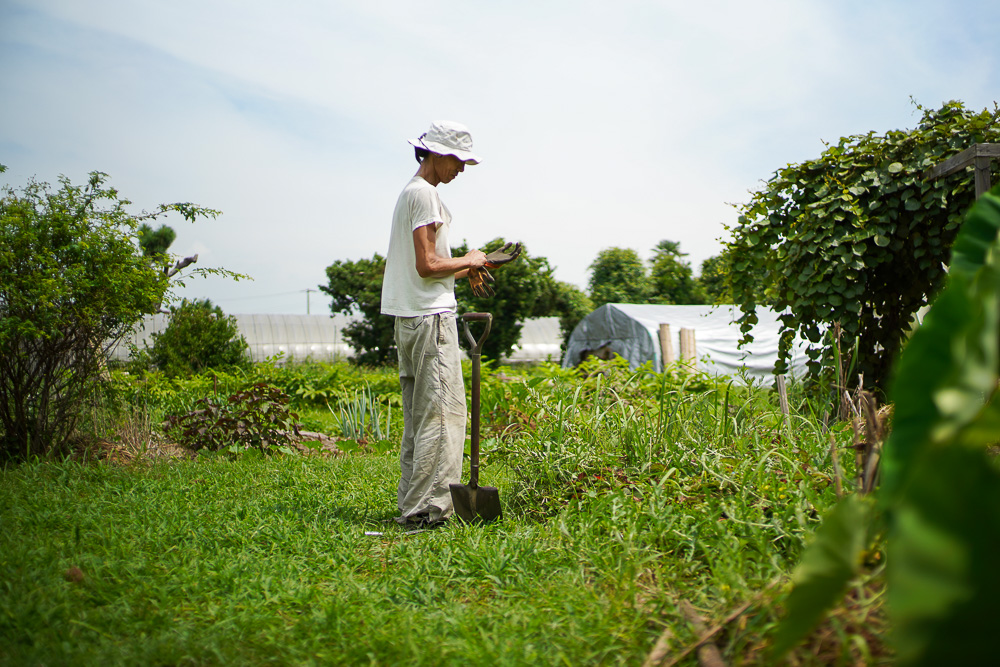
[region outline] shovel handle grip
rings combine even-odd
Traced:
[[[472,348],[471,355],[481,355],[482,347],[490,332],[492,323],[492,313],[486,313],[474,312],[472,313],[464,313],[461,317],[463,322],[465,334]],[[469,321],[486,321],[485,329],[478,341],[474,338],[470,330]]]

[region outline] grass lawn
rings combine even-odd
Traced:
[[[368,448],[335,458],[295,455],[199,456],[195,461],[139,458],[135,463],[36,461],[0,469],[0,665],[92,665],[400,664],[415,665],[642,665],[658,642],[666,663],[698,664],[692,645],[700,636],[681,608],[689,602],[709,627],[722,624],[713,638],[730,664],[764,664],[792,569],[823,513],[835,502],[829,434],[805,417],[785,426],[766,391],[652,392],[623,385],[585,402],[579,387],[532,381],[493,388],[496,405],[521,407],[504,429],[484,439],[483,483],[499,487],[506,518],[489,526],[468,526],[457,523],[411,536],[393,522],[398,469],[395,452]],[[884,662],[881,574],[857,587],[792,656],[800,664]],[[851,436],[841,428],[833,433],[844,446]]]
[[[291,457],[163,463],[130,467],[58,463],[28,465],[4,472],[2,498],[0,656],[5,664],[305,664],[309,663],[450,664],[562,664],[635,662],[659,632],[655,618],[662,605],[641,575],[654,552],[614,542],[593,546],[585,524],[558,522],[529,525],[514,520],[485,527],[455,525],[411,536],[388,520],[394,513],[395,458],[385,455],[330,459]],[[71,567],[83,573],[76,582]]]

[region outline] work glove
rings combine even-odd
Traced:
[[[490,297],[494,295],[494,291],[490,283],[495,282],[493,277],[484,266],[480,268],[470,268],[468,271],[468,278],[474,295],[480,297]]]
[[[511,261],[517,258],[521,251],[521,243],[515,244],[508,242],[501,248],[486,255],[487,260],[486,267],[491,268],[495,268]],[[513,249],[510,248],[513,244]]]

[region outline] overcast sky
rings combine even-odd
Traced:
[[[417,168],[408,140],[423,133],[432,119],[452,119],[469,125],[482,162],[440,190],[454,216],[452,242],[480,246],[498,236],[524,242],[531,253],[549,258],[558,279],[586,288],[591,263],[604,247],[634,248],[646,259],[660,239],[677,240],[697,273],[703,260],[718,253],[739,205],[782,165],[815,157],[841,136],[915,127],[919,114],[910,99],[930,108],[955,98],[980,111],[1000,99],[1000,25],[995,0],[784,0],[672,1],[300,0],[0,0],[0,163],[9,166],[0,181],[19,187],[32,177],[55,184],[60,173],[80,183],[91,170],[103,171],[137,209],[189,200],[224,212],[216,221],[165,220],[178,231],[173,252],[200,255],[199,264],[251,274],[255,281],[198,280],[181,291],[187,297],[209,297],[228,313],[306,313],[328,313],[328,299],[315,291],[332,261],[362,259],[387,250],[392,209],[399,192]]]

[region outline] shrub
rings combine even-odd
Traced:
[[[289,396],[276,387],[260,382],[247,386],[231,395],[224,401],[214,397],[203,398],[196,402],[195,409],[181,415],[169,415],[163,429],[181,444],[195,450],[206,449],[213,451],[224,450],[233,454],[250,449],[257,449],[264,453],[291,452],[292,433],[297,433],[297,415],[288,409]]]
[[[17,192],[7,185],[0,192],[0,431],[0,460],[45,454],[64,443],[79,421],[83,403],[103,372],[107,351],[146,314],[156,311],[168,290],[168,277],[140,253],[135,237],[139,223],[175,210],[189,219],[216,213],[184,204],[161,205],[153,213],[131,214],[124,209],[130,203],[104,184],[108,176],[94,171],[85,186],[76,186],[63,176],[60,190],[52,192],[47,184],[32,181]]]
[[[162,333],[153,334],[153,344],[150,350],[150,361],[168,376],[173,377],[197,374],[208,368],[222,370],[247,367],[249,361],[247,341],[239,332],[235,318],[225,315],[219,306],[215,306],[208,300],[185,300],[180,305],[171,309],[169,324]]]

